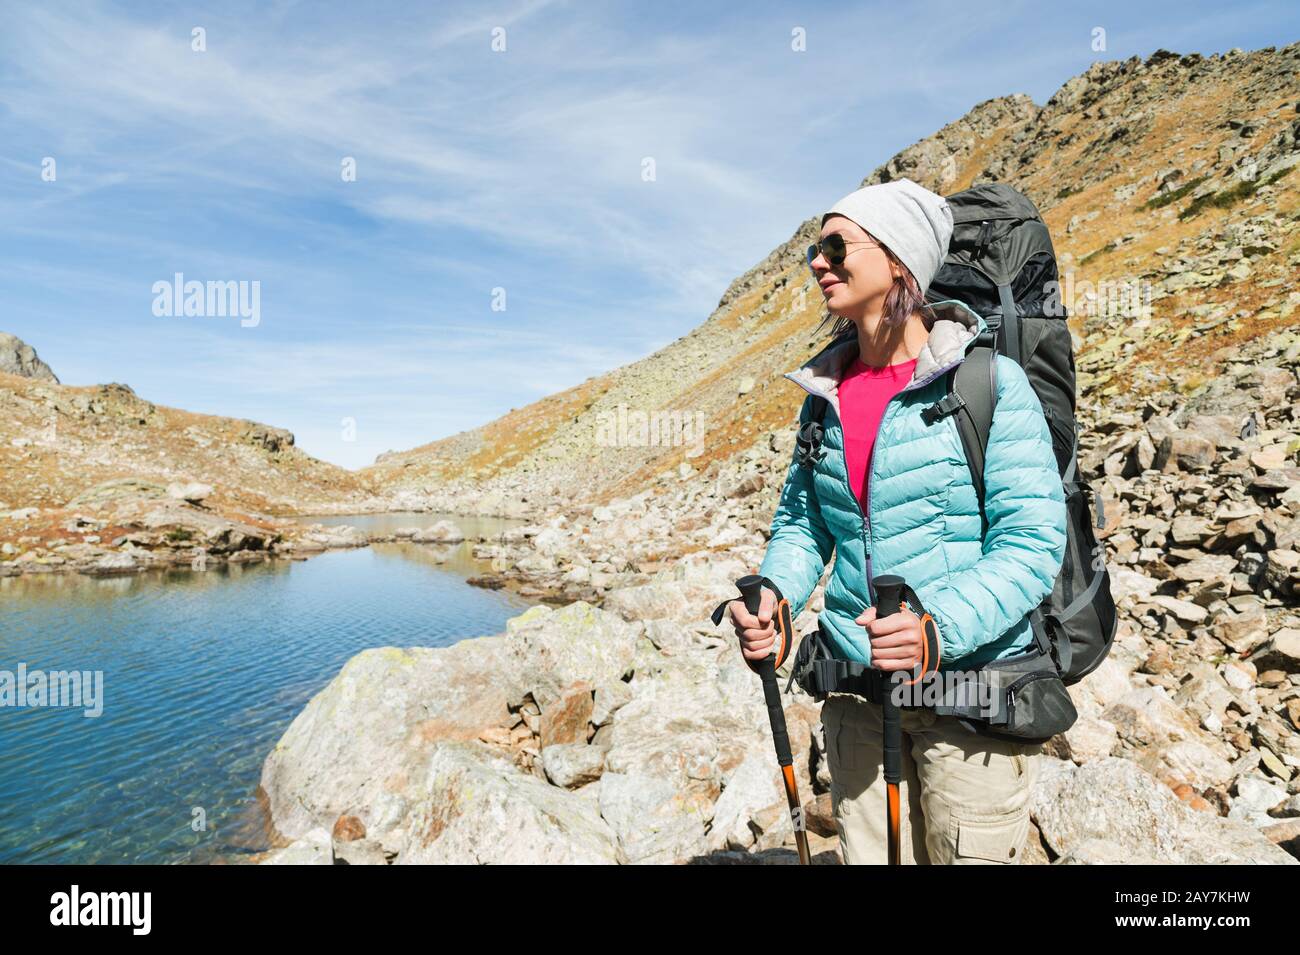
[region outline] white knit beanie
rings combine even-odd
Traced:
[[[946,257],[953,228],[953,214],[946,199],[909,179],[904,178],[861,188],[839,200],[822,218],[822,224],[832,214],[844,215],[885,244],[912,273],[923,294]]]

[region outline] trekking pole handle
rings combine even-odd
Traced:
[[[761,679],[779,765],[788,767],[794,764],[778,685],[776,680],[774,656],[776,652],[774,643],[773,653],[761,661],[752,662]],[[737,580],[736,584],[741,593],[746,609],[751,614],[757,616],[761,607],[762,577],[758,575],[747,575]]]
[[[891,695],[892,671],[881,671],[884,675],[881,698],[883,720],[884,774],[887,783],[900,783],[902,774],[901,745],[901,718],[898,708]],[[883,575],[873,578],[873,586],[877,595],[876,619],[887,617],[900,612],[900,598],[906,582],[902,577],[895,575]]]

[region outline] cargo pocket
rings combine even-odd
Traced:
[[[953,817],[956,830],[954,862],[959,863],[963,860],[978,860],[986,863],[1019,864],[1028,832],[1029,814],[1027,808],[1009,813],[993,815],[958,814]]]
[[[856,770],[857,760],[851,728],[845,725],[845,700],[833,697],[823,704],[821,719],[823,723],[829,768],[833,779],[841,779],[844,772]]]

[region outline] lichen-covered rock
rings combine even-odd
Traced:
[[[1149,859],[1165,864],[1298,864],[1295,860],[1252,827],[1185,806],[1170,790],[1131,761],[1113,756],[1077,767],[1067,762],[1037,755],[1040,773],[1030,797],[1031,812],[1045,841],[1059,857],[1080,850],[1091,840],[1104,840],[1120,848],[1118,858]]]
[[[540,604],[507,622],[505,645],[512,672],[516,673],[521,691],[530,694],[543,708],[558,698],[564,689],[580,680],[599,685],[621,680],[632,666],[637,640],[643,629],[639,624],[628,623],[616,615],[581,601],[556,609]]]
[[[599,779],[604,768],[605,747],[583,743],[562,743],[545,746],[541,752],[542,765],[548,779],[557,786],[572,789],[586,785]]]
[[[267,865],[330,865],[335,864],[330,833],[324,828],[318,827],[309,831],[286,847],[269,852],[259,860],[260,864]]]
[[[606,771],[598,784],[600,813],[617,835],[623,861],[630,864],[673,863],[687,860],[706,851],[705,829],[712,817],[712,801],[682,792],[670,779],[637,772],[614,772]]]
[[[753,822],[775,804],[785,810],[785,821],[789,822],[786,800],[775,760],[755,749],[726,779],[723,791],[716,804],[708,839],[709,849],[748,849],[757,842],[759,834]]]
[[[509,722],[508,702],[517,694],[511,662],[501,636],[465,640],[448,648],[383,648],[364,651],[348,661],[335,679],[306,705],[265,760],[261,781],[276,829],[287,838],[298,838],[316,826],[331,826],[343,812],[360,817],[369,836],[392,849],[391,831],[402,826],[410,806],[421,797],[430,754],[441,741],[475,740],[485,728]]]
[[[419,789],[421,796],[413,806],[396,862],[403,864],[612,864],[620,861],[615,836],[592,802],[525,774],[484,747],[468,743],[442,742],[432,748]]]

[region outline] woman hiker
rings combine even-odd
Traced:
[[[947,201],[910,180],[904,179],[853,191],[823,216],[819,241],[809,248],[809,264],[835,321],[830,344],[789,377],[806,390],[827,397],[822,458],[810,469],[791,462],[759,574],[776,584],[798,617],[834,553],[836,558],[818,625],[834,655],[887,673],[919,666],[925,645],[921,622],[905,603],[898,614],[877,620],[867,584],[869,575],[896,574],[905,578],[939,629],[940,671],[968,669],[1027,649],[1034,637],[1025,616],[1050,593],[1065,557],[1067,510],[1042,406],[1018,363],[1000,354],[996,359],[997,399],[985,461],[987,532],[982,535],[979,507],[957,428],[947,416],[928,426],[920,411],[944,396],[944,372],[958,364],[986,324],[956,299],[926,304],[923,294],[946,256],[953,225]],[[903,707],[902,860],[905,864],[1019,864],[1028,832],[1028,797],[1040,745],[994,739],[969,731],[956,717]],[[860,696],[833,691],[821,708],[834,817],[845,862],[884,864],[887,845],[881,707]],[[744,657],[752,661],[767,657],[774,639],[775,593],[764,587],[759,615],[749,615],[740,599],[729,607]],[[801,410],[801,425],[810,419],[811,396]]]

